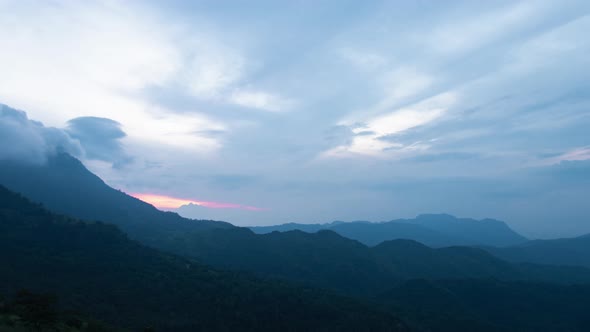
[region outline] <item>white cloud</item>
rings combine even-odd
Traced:
[[[240,106],[275,112],[286,111],[292,108],[294,102],[276,95],[262,91],[257,91],[238,89],[233,92],[229,98],[230,102]]]
[[[412,144],[406,145],[393,141],[391,136],[400,134],[409,129],[428,124],[442,117],[452,105],[456,102],[457,98],[456,94],[448,92],[436,96],[407,107],[388,113],[367,119],[362,126],[357,126],[352,129],[352,133],[356,134],[349,145],[339,146],[322,153],[326,157],[347,157],[357,155],[365,155],[379,157],[389,157],[403,153],[414,151],[427,149],[429,145],[418,142]]]
[[[401,101],[405,98],[411,97],[423,92],[432,85],[434,81],[433,77],[420,71],[415,68],[406,67],[402,67],[397,69],[389,71],[383,75],[379,81],[382,88],[386,96],[379,104],[378,108],[380,109],[389,108],[396,103]]]
[[[140,139],[144,142],[154,144],[162,144],[182,148],[193,151],[210,152],[217,150],[221,147],[221,142],[215,139],[199,133],[209,131],[226,131],[226,126],[219,122],[217,122],[202,114],[188,112],[182,113],[171,112],[167,110],[155,107],[147,108],[147,112],[143,113],[137,117],[130,115],[128,123],[135,120],[139,122],[132,126],[124,126],[125,131],[130,137],[134,137]]]
[[[387,70],[375,75],[372,79],[377,87],[378,93],[382,96],[380,100],[373,105],[363,110],[358,110],[354,112],[339,123],[343,125],[349,125],[353,123],[364,122],[367,118],[376,116],[400,107],[405,104],[426,93],[431,86],[435,83],[435,79],[431,75],[411,66],[400,66],[394,69]]]
[[[231,50],[209,43],[205,44],[197,43],[194,48],[194,55],[189,61],[188,69],[185,73],[189,92],[198,98],[205,99],[219,99],[228,93],[228,89],[239,81],[242,77],[246,66],[244,58]]]
[[[364,131],[369,131],[374,133],[379,136],[390,135],[399,133],[411,128],[425,124],[439,118],[447,110],[444,108],[437,108],[422,110],[410,107],[411,108],[403,109],[370,120],[364,128],[355,128],[352,132],[357,133]]]
[[[590,160],[590,147],[582,147],[571,150],[556,157],[550,158],[541,164],[549,165],[558,164],[563,161],[579,161]]]
[[[145,95],[145,89],[156,86],[172,87],[187,91],[197,99],[215,100],[224,103],[236,103],[242,106],[279,110],[288,106],[286,100],[262,91],[233,94],[238,88],[248,62],[240,52],[215,39],[215,34],[207,30],[195,32],[179,23],[163,21],[157,12],[125,2],[48,2],[29,6],[25,2],[10,1],[0,3],[0,95],[0,101],[27,111],[30,117],[58,127],[63,126],[70,119],[82,116],[92,116],[109,118],[121,123],[130,140],[183,147],[194,152],[210,152],[223,146],[219,138],[207,136],[207,132],[230,129],[226,125],[198,110],[170,109],[153,104]]]

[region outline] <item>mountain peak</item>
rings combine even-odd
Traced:
[[[456,245],[480,245],[503,246],[517,244],[526,241],[524,237],[510,229],[507,225],[500,221],[489,219],[479,221],[474,219],[458,218],[448,214],[422,214],[413,219],[394,220],[387,222],[373,223],[366,221],[344,222],[336,222],[321,224],[286,224],[274,226],[256,227],[250,228],[257,233],[266,233],[274,231],[284,231],[296,229],[308,232],[316,232],[322,230],[331,230],[345,237],[359,241],[369,246],[373,246],[388,240],[405,239],[414,240],[432,247],[440,247]]]

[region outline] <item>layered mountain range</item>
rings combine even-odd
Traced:
[[[501,221],[461,219],[446,215],[423,215],[411,220],[398,220],[381,223],[356,222],[315,225],[291,224],[269,227],[242,228],[220,221],[186,219],[174,213],[164,212],[109,186],[70,155],[58,153],[41,166],[0,161],[2,250],[4,270],[0,277],[2,293],[9,293],[24,288],[57,293],[66,308],[79,310],[115,325],[133,329],[150,326],[172,331],[201,329],[218,330],[355,330],[392,331],[418,330],[431,331],[473,330],[482,331],[583,331],[590,325],[579,307],[590,305],[589,237],[553,240],[526,240]],[[478,298],[482,303],[496,303],[496,308],[477,303]]]

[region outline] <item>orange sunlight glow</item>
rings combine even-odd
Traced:
[[[175,209],[185,205],[191,204],[202,206],[207,208],[224,209],[239,209],[253,211],[264,211],[265,209],[252,206],[243,205],[231,203],[200,201],[187,199],[177,198],[169,196],[150,194],[136,193],[132,193],[131,196],[153,205],[158,208],[163,209]]]

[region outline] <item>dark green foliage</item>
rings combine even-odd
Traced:
[[[300,231],[276,232],[258,235],[246,229],[234,228],[225,230],[217,229],[196,233],[177,242],[169,250],[216,266],[253,272],[262,275],[289,279],[336,290],[355,295],[373,294],[384,290],[404,280],[418,278],[440,279],[445,278],[461,279],[466,278],[496,278],[502,280],[531,280],[567,283],[590,282],[590,270],[559,267],[511,264],[495,257],[481,249],[466,247],[454,247],[433,249],[411,240],[395,240],[385,242],[375,247],[370,248],[356,241],[345,238],[331,231],[322,231],[315,233],[307,233]]]
[[[109,326],[101,322],[85,317],[79,313],[59,311],[57,305],[57,297],[53,294],[34,293],[23,289],[16,292],[10,302],[4,302],[0,307],[0,331],[11,331],[15,332],[22,331],[82,332],[113,332],[118,331],[123,332],[123,330]]]
[[[129,239],[114,226],[98,222],[90,223],[51,214],[0,187],[0,240],[0,260],[3,264],[0,276],[0,292],[7,293],[24,287],[38,292],[51,292],[59,295],[62,310],[79,310],[117,326],[139,329],[152,327],[158,331],[187,331],[204,330],[227,331],[262,331],[266,330],[305,331],[312,329],[318,331],[363,330],[386,331],[404,331],[404,326],[394,315],[373,309],[355,300],[335,295],[327,291],[296,287],[277,281],[261,281],[241,274],[217,271],[188,260],[149,249]]]
[[[581,332],[590,330],[590,317],[587,312],[590,305],[590,285],[578,285],[566,286],[542,283],[506,282],[481,279],[469,280],[441,280],[437,281],[417,280],[409,281],[381,295],[378,300],[401,313],[418,328],[435,331],[560,331]]]
[[[57,310],[56,306],[57,300],[56,296],[52,294],[36,294],[25,290],[18,291],[12,304],[15,313],[20,316],[23,322],[37,330],[53,328],[57,322]]]
[[[237,228],[230,230],[212,230],[196,234],[182,242],[177,242],[174,251],[220,267],[252,272],[265,276],[278,277],[355,294],[365,294],[392,282],[391,276],[385,269],[375,262],[369,248],[357,242],[346,239],[332,232],[322,232],[311,234],[298,231],[257,235],[247,229]]]

